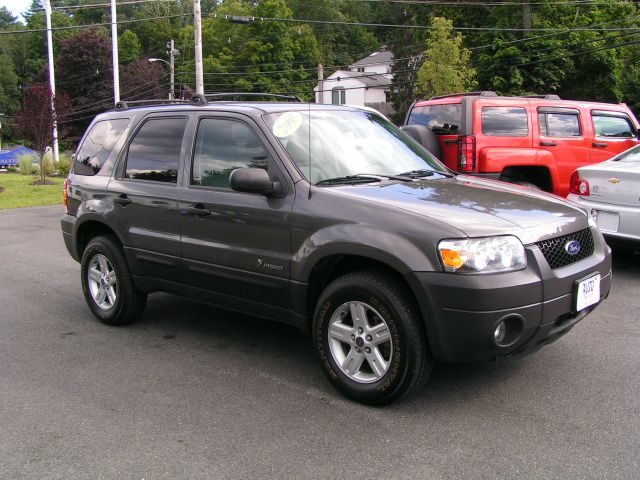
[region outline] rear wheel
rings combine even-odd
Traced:
[[[99,236],[91,240],[84,251],[81,264],[81,278],[83,291],[88,305],[93,314],[102,322],[111,325],[121,325],[135,321],[141,314],[146,304],[146,295],[138,291],[134,286],[126,259],[117,241],[111,236]]]
[[[315,345],[321,365],[330,382],[344,395],[359,402],[376,405],[388,404],[424,385],[431,372],[433,363],[428,352],[426,340],[417,311],[406,294],[387,277],[375,272],[355,272],[341,277],[330,284],[322,294],[316,308],[313,328]]]

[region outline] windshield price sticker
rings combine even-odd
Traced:
[[[303,120],[303,118],[301,114],[297,112],[286,112],[277,119],[274,123],[273,128],[273,132],[276,137],[280,138],[284,138],[289,136],[296,132],[301,125]]]
[[[599,302],[600,298],[600,285],[601,275],[598,274],[581,281],[577,284],[576,301],[576,311],[580,311],[587,307],[588,307]]]

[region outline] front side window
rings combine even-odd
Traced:
[[[462,119],[462,108],[459,102],[454,104],[450,104],[430,105],[412,108],[407,124],[412,125],[423,125],[429,127],[436,134],[451,134],[458,135]]]
[[[628,118],[624,117],[604,115],[593,114],[592,117],[596,137],[623,138],[631,138],[635,136],[635,129]]]
[[[275,136],[285,149],[288,155],[304,176],[314,184],[341,177],[355,175],[396,175],[417,170],[428,170],[448,175],[447,169],[427,151],[419,146],[404,132],[377,114],[360,111],[296,110],[265,115],[265,119]]]
[[[181,118],[157,118],[146,121],[136,134],[128,149],[125,173],[125,177],[131,179],[155,181],[169,183],[176,183],[182,143],[184,133],[188,118]]]
[[[230,189],[229,178],[232,171],[238,168],[260,168],[267,169],[270,155],[257,135],[249,126],[238,121],[226,119],[203,118],[199,124],[196,139],[191,178],[191,185],[207,186]]]
[[[97,174],[101,169],[116,143],[129,124],[129,119],[114,119],[101,121],[94,124],[86,136],[75,157],[73,170],[75,174],[87,176],[92,176]]]
[[[481,112],[482,120],[482,131],[484,135],[491,136],[520,137],[525,137],[529,135],[527,113],[524,108],[512,107],[483,107]]]
[[[579,117],[577,113],[539,112],[538,116],[540,129],[540,134],[544,136],[557,137],[578,137],[581,135],[580,128]]]

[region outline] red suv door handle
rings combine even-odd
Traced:
[[[603,148],[608,146],[608,143],[602,142],[593,142],[592,145],[594,147],[598,147]]]
[[[542,146],[557,146],[557,144],[556,142],[548,141],[541,141],[540,144]]]

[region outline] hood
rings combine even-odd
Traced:
[[[454,178],[428,179],[411,182],[389,182],[373,185],[341,187],[335,188],[336,193],[358,198],[415,213],[454,227],[471,237],[511,234],[517,236],[525,245],[574,232],[588,227],[588,217],[581,208],[555,195],[535,191],[502,182],[460,175]]]

